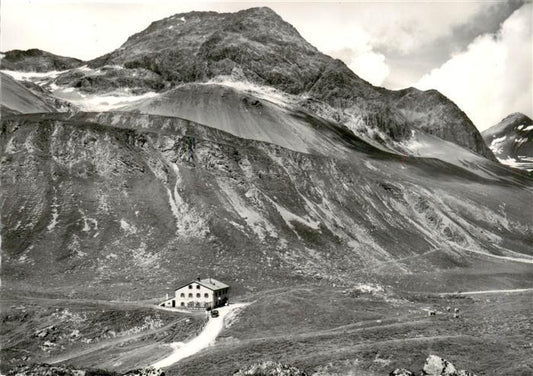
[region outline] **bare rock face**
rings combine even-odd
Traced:
[[[61,86],[69,86],[77,89],[85,93],[104,93],[116,90],[130,90],[132,94],[138,94],[150,91],[160,91],[167,88],[160,75],[150,70],[142,68],[133,68],[129,69],[118,66],[104,66],[96,70],[78,69],[70,70],[58,76],[55,83]]]
[[[266,361],[268,362],[257,363],[250,366],[246,368],[240,370],[233,375],[235,376],[307,376],[307,373],[295,367],[286,364],[278,363],[271,361]]]
[[[80,66],[84,63],[80,60],[75,58],[60,56],[44,51],[37,49],[30,49],[25,51],[21,50],[13,50],[5,52],[3,57],[0,62],[0,68],[2,69],[19,71],[34,72],[62,71]]]
[[[412,88],[402,90],[389,92],[385,95],[389,97],[389,104],[401,113],[413,127],[443,139],[447,140],[471,150],[492,160],[495,160],[494,156],[485,143],[480,133],[464,112],[454,103],[438,91],[434,90],[422,91]]]
[[[300,36],[293,26],[285,22],[274,12],[268,8],[254,8],[234,13],[197,12],[179,14],[154,22],[146,29],[130,37],[119,49],[89,62],[89,66],[94,68],[106,65],[121,65],[127,68],[144,68],[159,74],[167,81],[178,83],[201,81],[220,75],[229,75],[235,67],[240,67],[244,77],[252,81],[276,87],[291,93],[298,93],[309,89],[311,84],[315,81],[324,65],[330,58],[320,53]]]

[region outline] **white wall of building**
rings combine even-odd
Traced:
[[[213,291],[199,284],[194,282],[175,291],[176,307],[190,307],[191,303],[195,307],[206,307],[209,305],[213,305],[214,301],[214,296]]]

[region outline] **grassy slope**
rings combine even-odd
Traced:
[[[176,341],[182,341],[198,332],[204,323],[203,315],[190,315],[159,310],[146,305],[136,304],[124,304],[99,301],[52,299],[23,299],[11,296],[2,300],[1,333],[2,341],[1,362],[3,372],[16,364],[38,363],[42,362],[74,364],[79,367],[111,369],[125,371],[135,368],[138,363],[143,365],[155,355],[156,358],[169,350],[161,344]]]
[[[218,341],[218,345],[211,350],[184,361],[167,372],[170,375],[211,375],[230,374],[247,364],[265,360],[281,361],[301,367],[311,374],[346,375],[383,375],[398,367],[406,367],[418,372],[428,354],[437,354],[453,362],[457,367],[471,370],[480,375],[499,375],[504,374],[525,375],[533,369],[530,357],[532,335],[530,294],[483,296],[473,298],[410,294],[382,296],[344,294],[340,289],[325,289],[306,286],[289,290],[278,290],[255,296],[258,300],[243,312]],[[455,320],[446,310],[447,306],[460,308],[461,317]],[[438,310],[437,317],[428,317],[425,308]]]

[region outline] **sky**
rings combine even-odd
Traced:
[[[454,101],[472,120],[481,131],[495,124],[511,112],[522,112],[533,118],[532,77],[533,35],[532,31],[533,3],[521,1],[376,1],[354,2],[334,1],[312,2],[307,1],[279,2],[222,1],[76,0],[1,0],[0,50],[39,48],[53,53],[88,60],[116,49],[132,34],[146,28],[151,22],[177,13],[195,10],[212,10],[222,12],[232,12],[255,6],[269,6],[288,22],[295,26],[302,36],[324,53],[342,60],[359,76],[375,85],[395,89],[413,86],[422,89],[437,89]]]

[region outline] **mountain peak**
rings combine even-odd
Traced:
[[[498,159],[503,163],[511,166],[533,172],[533,120],[523,113],[516,112],[510,114],[504,118],[497,124],[482,132],[483,138]]]
[[[520,112],[515,112],[508,115],[504,118],[502,119],[500,123],[506,122],[518,122],[531,123],[532,121],[533,120],[526,115]]]
[[[322,53],[304,39],[296,29],[268,7],[257,7],[233,13],[199,12],[182,13],[154,22],[146,29],[132,36],[118,49],[88,63],[90,68],[100,68],[106,65],[120,66],[138,78],[138,72],[155,74],[158,87],[169,89],[182,84],[204,82],[220,77],[237,76],[246,83],[271,87],[289,94],[303,95],[323,102],[341,112],[355,112],[356,118],[361,112],[370,111],[373,115],[383,112],[383,103],[404,114],[391,116],[389,120],[407,117],[410,124],[424,131],[466,147],[490,159],[494,159],[476,128],[464,113],[447,98],[435,90],[423,92],[413,89],[393,93],[383,88],[377,88],[359,77],[342,62]],[[77,81],[71,86],[97,84],[107,79],[100,74],[97,80],[88,79],[80,83],[80,77],[72,78]],[[401,135],[409,134],[403,121],[392,124],[385,124],[390,128],[402,128]],[[129,80],[135,84],[139,80]]]
[[[83,62],[81,60],[74,58],[56,55],[52,53],[34,48],[33,49],[23,50],[19,50],[17,49],[4,52],[0,64],[1,69],[4,69],[18,71],[27,71],[44,72],[56,70],[60,71],[80,66]]]
[[[281,19],[281,17],[274,11],[269,7],[263,6],[261,7],[254,7],[242,10],[236,13],[237,14],[255,15],[262,16],[272,16]]]
[[[302,38],[296,29],[268,7],[248,9],[233,13],[199,12],[182,13],[154,22],[146,29],[130,37],[119,49],[89,62],[89,67],[100,67],[104,65],[121,65],[127,68],[145,68],[158,74],[165,80],[175,84],[208,80],[219,75],[230,75],[235,68],[241,70],[248,81],[269,85],[290,93],[300,93],[310,88],[320,75],[323,69],[331,60]]]

